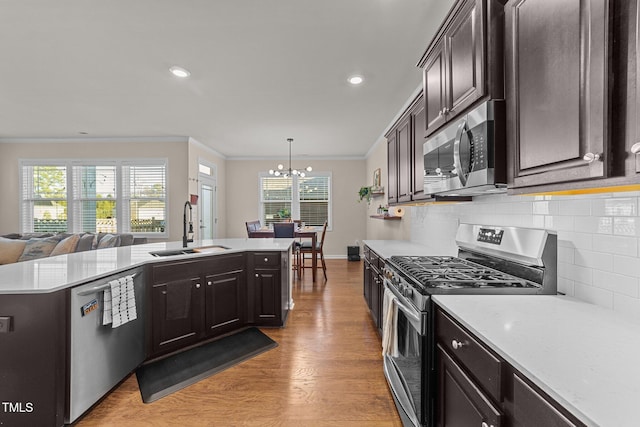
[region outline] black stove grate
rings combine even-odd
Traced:
[[[527,280],[459,258],[450,256],[393,256],[389,261],[406,277],[426,288],[456,289],[467,288],[504,288],[509,287],[514,288],[529,287],[533,286]]]

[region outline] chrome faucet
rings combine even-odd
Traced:
[[[183,210],[183,247],[186,248],[188,243],[193,242],[193,238],[194,230],[193,232],[192,213],[192,204],[188,201],[186,201]],[[188,206],[189,210],[189,229],[187,233],[187,217],[186,212]]]

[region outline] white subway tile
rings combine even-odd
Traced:
[[[591,250],[593,247],[593,234],[587,233],[580,233],[565,231],[558,231],[558,245],[569,246],[576,248],[587,249]]]
[[[598,252],[582,249],[575,249],[575,264],[580,266],[607,271],[613,271],[613,255],[608,253]]]
[[[636,257],[632,257],[620,255],[614,255],[614,272],[624,275],[635,277],[640,277],[640,259]]]
[[[611,234],[613,233],[613,219],[614,218],[610,217],[577,216],[579,217],[574,217],[574,230],[578,232],[590,233]]]
[[[558,231],[562,230],[567,231],[574,231],[574,220],[573,216],[545,216],[545,228]]]
[[[560,264],[560,262],[570,264],[574,264],[574,254],[575,250],[571,247],[568,247],[558,246],[558,254],[557,259]]]
[[[565,200],[559,201],[559,215],[583,216],[587,216],[591,215],[591,199],[569,199]]]
[[[604,307],[609,309],[613,309],[613,300],[614,294],[610,291],[602,289],[584,285],[580,283],[575,283],[575,297],[587,302],[595,304],[599,306]]]
[[[640,297],[640,288],[639,279],[636,277],[632,277],[605,271],[595,270],[594,268],[593,273],[593,286],[609,290],[618,294],[623,294],[631,297],[638,298]]]
[[[532,219],[531,226],[534,228],[545,228],[545,217],[542,215],[532,215]]]
[[[588,285],[592,285],[593,278],[592,269],[590,268],[580,266],[573,264],[567,264],[566,270],[565,272],[566,276],[565,277],[574,281],[577,282]]]
[[[594,250],[616,254],[630,256],[634,257],[638,255],[638,244],[637,239],[633,237],[615,236],[597,234],[593,236],[593,246]]]
[[[640,229],[638,221],[638,217],[613,217],[613,230],[615,235],[636,236],[640,236]]]
[[[637,216],[637,198],[627,197],[623,198],[617,198],[597,199],[592,201],[592,214],[598,216]]]

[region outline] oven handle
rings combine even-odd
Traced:
[[[420,312],[415,309],[404,303],[404,297],[399,294],[393,286],[389,285],[387,280],[385,278],[384,282],[385,288],[389,289],[393,293],[396,298],[396,303],[398,307],[408,318],[412,323],[415,329],[422,333],[423,329],[422,321]]]

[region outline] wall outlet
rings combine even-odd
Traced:
[[[11,316],[0,316],[0,333],[6,333],[10,332],[11,328],[11,324],[12,318]]]

